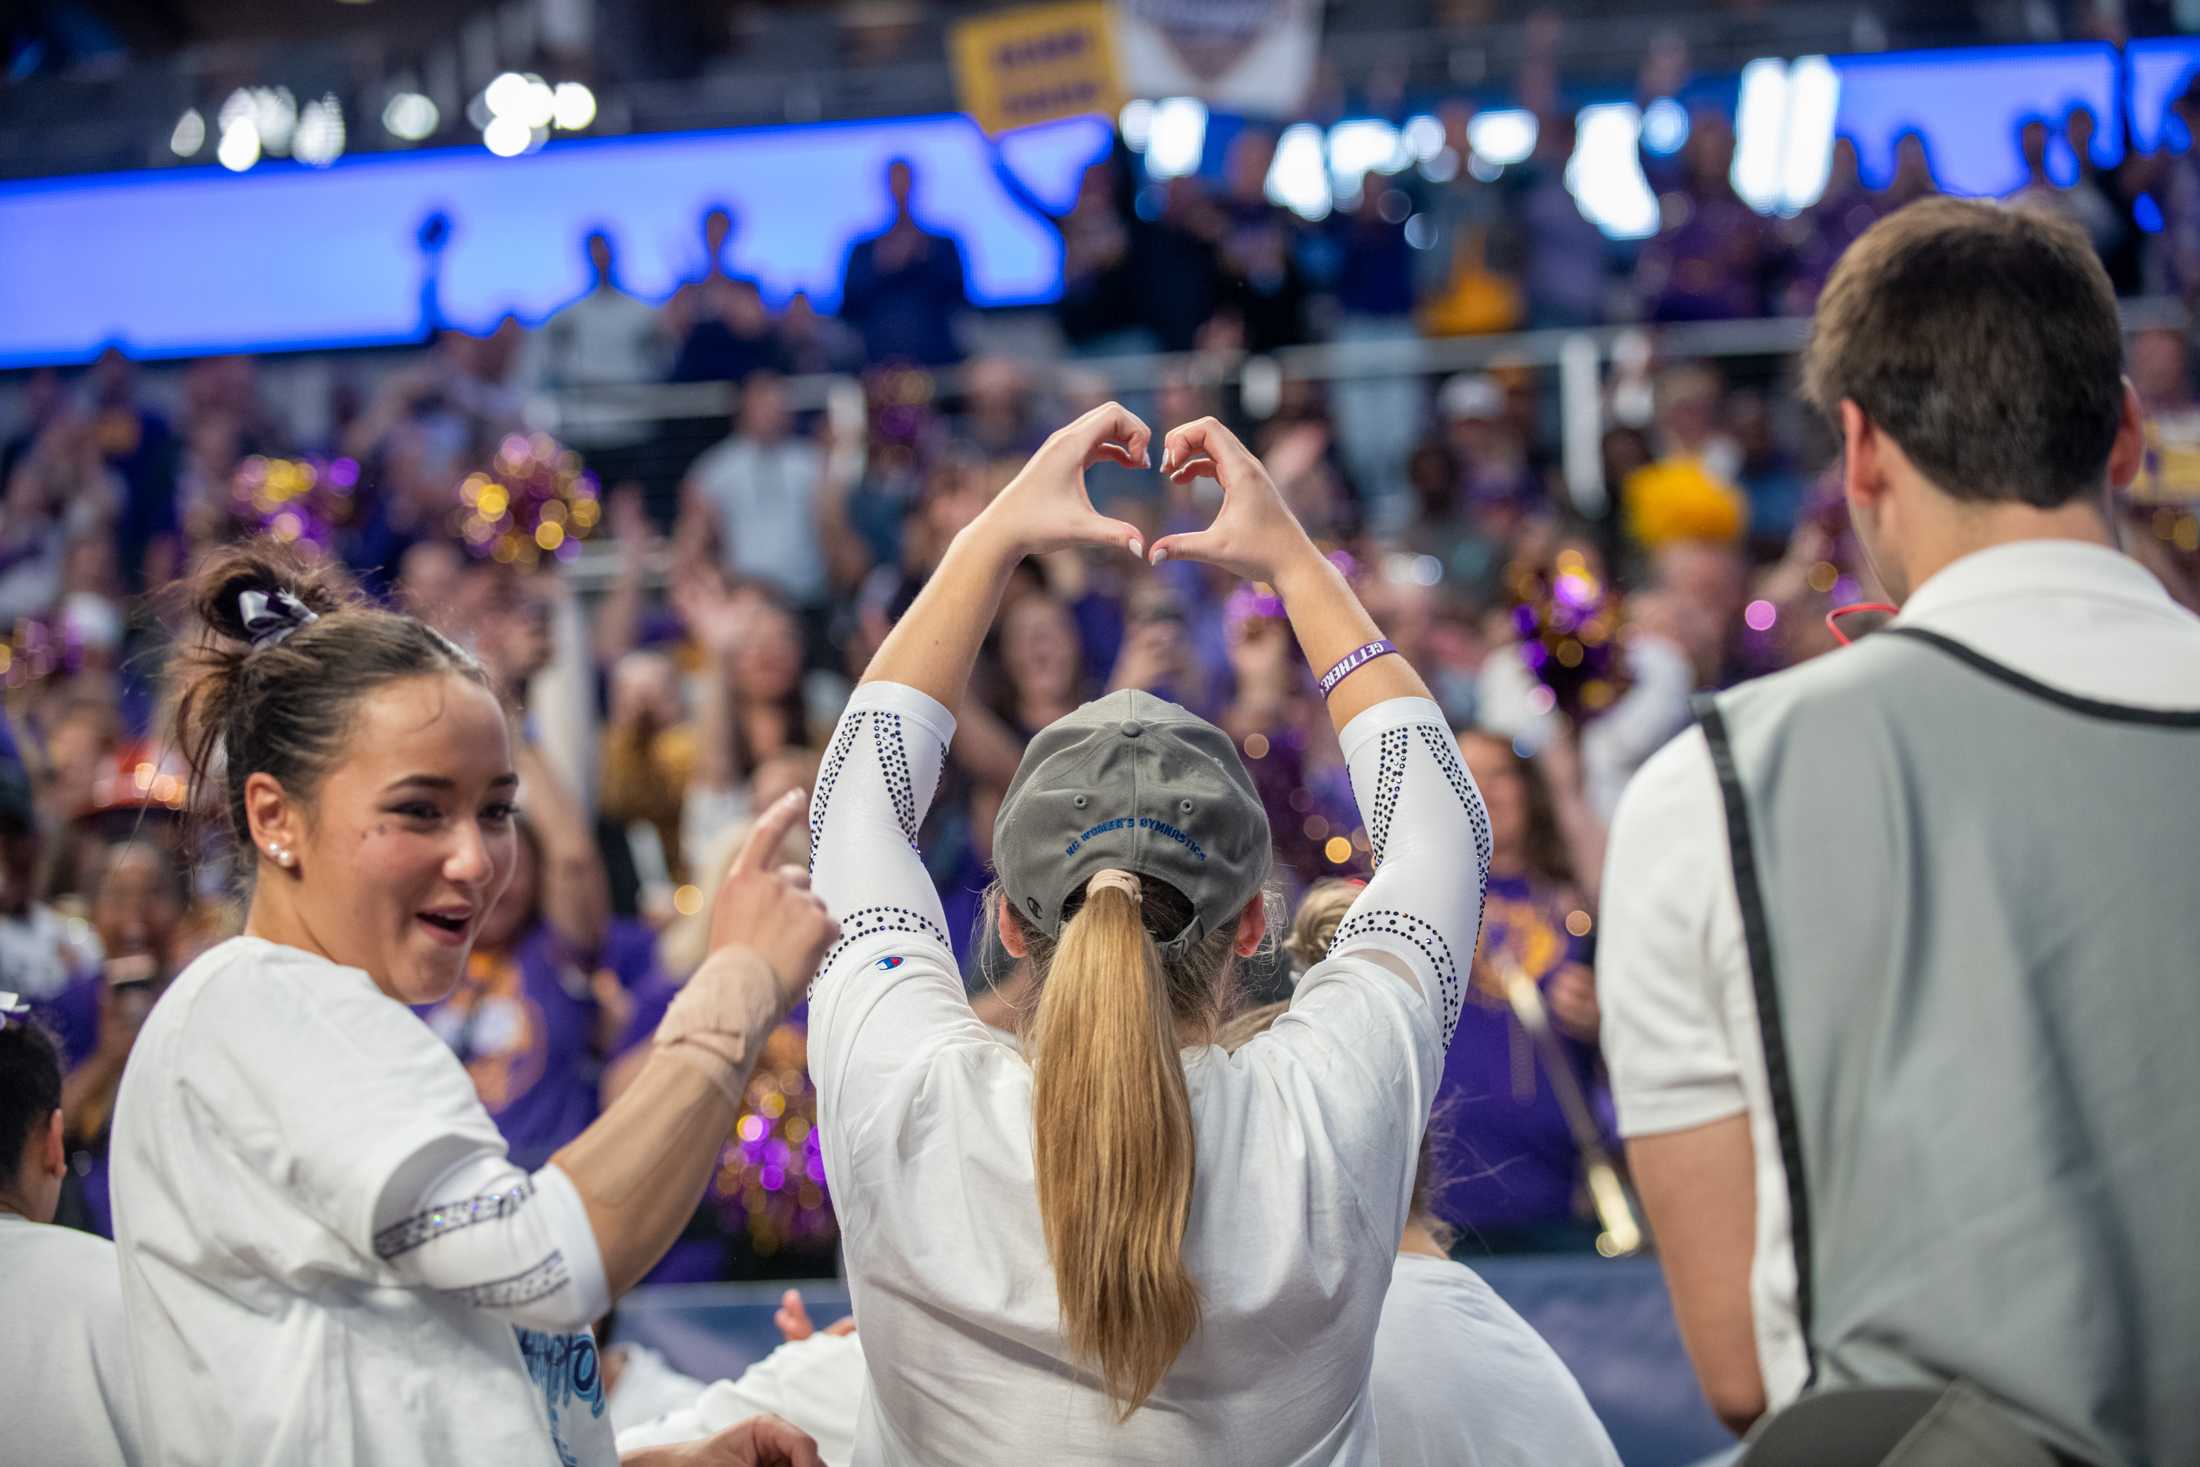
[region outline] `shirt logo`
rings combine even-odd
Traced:
[[[882,971],[890,971],[902,965],[904,958],[897,955],[880,958],[873,966]]]

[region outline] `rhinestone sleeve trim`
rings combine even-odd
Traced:
[[[909,760],[907,756],[902,717],[899,713],[881,712],[872,718],[873,735],[882,771],[898,822],[912,849],[916,848],[918,815]]]
[[[1415,725],[1435,762],[1469,817],[1473,829],[1479,866],[1486,871],[1493,849],[1492,835],[1486,808],[1462,764],[1456,744],[1447,730],[1432,724]]]
[[[512,1215],[532,1197],[535,1187],[530,1177],[504,1191],[438,1204],[377,1233],[373,1242],[375,1254],[386,1263],[440,1237],[485,1222],[493,1221]]]
[[[1438,982],[1438,1010],[1443,1041],[1448,1048],[1461,1012],[1463,997],[1461,978],[1449,946],[1437,927],[1410,913],[1393,909],[1352,912],[1339,927],[1331,944],[1332,953],[1342,953],[1351,939],[1374,935],[1397,937],[1410,942],[1422,953]]]
[[[1379,868],[1385,858],[1392,819],[1396,811],[1402,787],[1410,744],[1407,730],[1402,727],[1384,730],[1381,736],[1379,762],[1372,809],[1367,812],[1370,846],[1374,865]]]
[[[829,971],[836,959],[852,944],[884,932],[904,932],[933,940],[945,951],[952,953],[954,945],[939,925],[919,911],[901,906],[881,905],[859,909],[842,920],[842,936],[827,953],[820,967],[820,972]]]
[[[845,716],[831,745],[819,774],[812,808],[810,854],[810,868],[814,876],[818,850],[821,846],[834,788],[850,757],[860,730],[870,716],[869,711],[856,711]]]
[[[544,1259],[522,1272],[464,1290],[461,1295],[467,1303],[483,1308],[498,1309],[518,1308],[550,1296],[566,1286],[571,1279],[561,1251],[554,1251]]]

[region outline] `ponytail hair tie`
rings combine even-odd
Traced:
[[[1088,900],[1100,890],[1110,888],[1122,891],[1135,903],[1142,901],[1142,888],[1138,877],[1130,871],[1116,868],[1108,868],[1098,872],[1087,882],[1086,893]]]
[[[278,644],[294,632],[318,619],[317,615],[287,591],[279,589],[271,591],[249,589],[239,593],[239,618],[252,649],[256,651]]]

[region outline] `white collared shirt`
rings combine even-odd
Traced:
[[[1786,1181],[1775,1128],[1722,803],[1706,740],[1693,726],[1652,757],[1628,786],[1613,819],[1604,878],[1597,977],[1603,1019],[1601,1035],[1623,1136],[1638,1136],[1696,1128],[1742,1113],[1749,1115],[1756,1174],[1756,1242],[1749,1294],[1767,1405],[1776,1409],[1798,1394],[1808,1369],[1796,1311],[1796,1279]],[[2145,568],[2115,550],[2079,541],[2042,540],[2008,543],[1972,553],[1945,567],[1912,594],[1896,622],[1943,635],[2054,689],[2136,708],[2200,708],[2200,619],[2178,605]]]

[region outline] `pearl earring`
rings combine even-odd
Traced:
[[[278,864],[287,868],[291,863],[291,856],[286,848],[278,844],[270,844],[267,848],[268,855]]]

